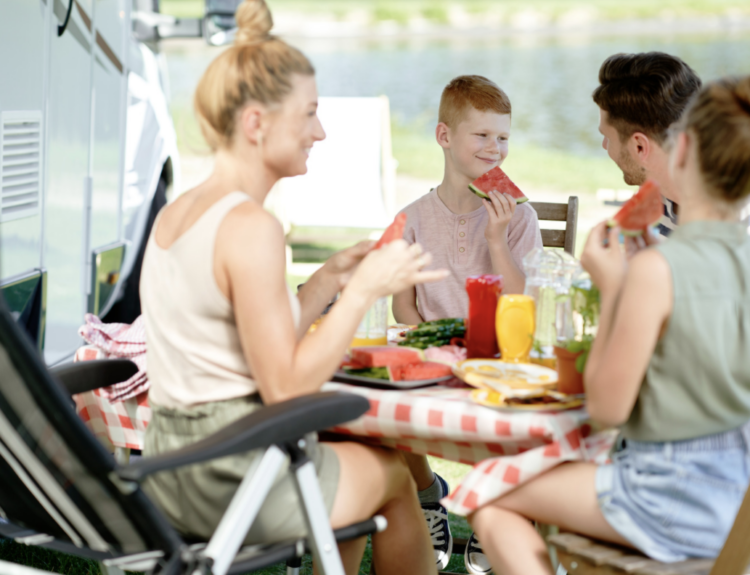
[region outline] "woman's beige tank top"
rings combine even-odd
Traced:
[[[141,305],[145,320],[147,348],[147,372],[150,383],[149,399],[156,404],[167,407],[183,408],[209,402],[227,400],[255,393],[258,389],[251,376],[252,369],[242,351],[232,305],[216,284],[213,270],[215,241],[219,227],[227,214],[236,206],[252,199],[242,192],[233,192],[216,202],[166,250],[158,246],[154,237],[160,218],[155,221],[144,257],[140,286]],[[295,324],[300,322],[300,303],[287,286]]]

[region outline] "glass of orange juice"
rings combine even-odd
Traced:
[[[358,327],[350,347],[374,346],[387,345],[387,330],[388,308],[388,302],[387,298],[380,298],[375,303],[368,311],[362,320]]]
[[[498,342],[502,360],[511,362],[528,363],[530,352],[533,346],[535,327],[535,301],[533,296],[512,294],[513,295],[502,295],[499,300],[496,313],[496,326]]]

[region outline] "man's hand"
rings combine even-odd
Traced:
[[[507,230],[516,208],[516,202],[514,198],[508,194],[502,194],[493,190],[488,193],[490,200],[483,200],[483,205],[487,212],[489,217],[485,232],[485,237],[489,244],[493,244],[497,245],[500,242],[507,242]]]
[[[360,242],[353,246],[345,249],[336,253],[327,260],[322,269],[329,275],[334,278],[340,291],[345,287],[355,270],[362,260],[374,248],[376,241],[366,240]]]

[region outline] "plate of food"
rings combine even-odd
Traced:
[[[366,347],[351,348],[348,356],[334,375],[334,381],[377,387],[401,389],[409,389],[434,385],[453,378],[451,366],[440,362],[426,361],[421,350],[402,347],[380,346],[370,346]]]
[[[583,397],[567,395],[558,392],[547,390],[542,390],[533,395],[525,396],[507,396],[491,389],[475,389],[470,393],[471,400],[483,406],[502,411],[514,412],[518,411],[533,412],[549,412],[562,411],[579,408],[585,403]]]
[[[558,375],[555,370],[537,364],[513,363],[495,359],[467,359],[456,364],[453,368],[453,373],[459,378],[471,386],[483,389],[491,389],[505,395],[511,394],[518,397],[531,396],[542,390],[548,390],[553,388],[557,385]]]
[[[399,343],[405,341],[405,337],[408,332],[416,328],[416,325],[411,325],[407,324],[397,323],[398,324],[389,325],[387,329],[387,339],[389,343]]]
[[[399,333],[398,345],[420,349],[426,349],[432,347],[439,347],[451,344],[453,340],[463,338],[466,332],[464,319],[460,318],[448,318],[444,319],[436,320],[421,323],[415,326],[407,326],[407,329]]]

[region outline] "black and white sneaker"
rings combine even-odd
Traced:
[[[469,574],[474,575],[487,575],[492,572],[492,568],[486,556],[483,552],[481,544],[476,537],[475,533],[472,533],[466,545],[464,556],[465,566]]]
[[[449,526],[447,510],[439,503],[422,503],[421,505],[427,524],[434,550],[436,563],[438,571],[444,570],[447,566],[451,557],[453,546],[453,540]]]

